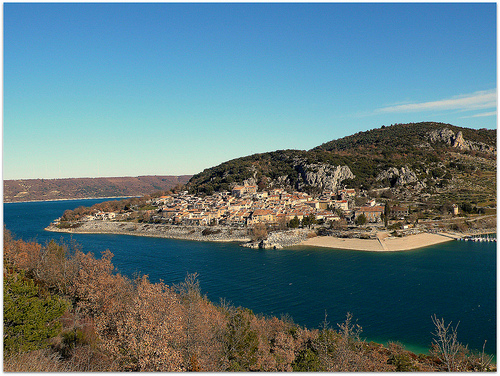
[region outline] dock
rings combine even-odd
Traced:
[[[458,239],[456,240],[463,241],[484,242],[497,242],[497,238],[496,237],[492,237],[486,236],[487,237],[481,236],[467,236]]]

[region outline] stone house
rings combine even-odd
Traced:
[[[390,208],[390,215],[393,217],[399,218],[403,218],[409,215],[409,208],[407,207],[398,206],[394,206]]]
[[[333,200],[331,203],[334,207],[342,210],[345,211],[349,210],[348,200]]]
[[[342,189],[338,191],[338,195],[340,196],[342,200],[349,198],[355,197],[356,195],[356,193],[355,189]]]
[[[375,223],[381,221],[381,217],[384,212],[384,207],[382,206],[362,206],[364,207],[360,207],[355,210],[355,216],[356,218],[363,214],[364,214],[367,219],[367,222]]]
[[[232,196],[237,197],[237,198],[242,197],[247,194],[251,195],[257,193],[257,188],[259,188],[255,185],[246,185],[244,186],[235,186],[232,190]]]
[[[276,215],[270,210],[262,209],[258,209],[253,212],[248,220],[248,224],[252,224],[264,222],[270,223],[276,221]]]

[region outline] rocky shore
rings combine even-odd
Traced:
[[[112,221],[89,221],[83,222],[72,228],[60,228],[53,224],[49,225],[45,230],[55,232],[90,234],[112,234],[142,236],[199,241],[228,242],[240,242],[242,246],[257,249],[261,248],[266,249],[280,249],[297,245],[311,237],[313,233],[310,229],[297,229],[273,232],[269,233],[267,239],[256,241],[251,241],[251,230],[245,227],[211,226],[191,226],[126,222]]]
[[[293,229],[270,232],[265,240],[251,241],[251,229],[246,227],[214,226],[194,226],[159,224],[113,221],[88,221],[79,223],[70,228],[60,228],[53,224],[49,225],[45,230],[55,232],[90,234],[113,234],[155,237],[199,241],[226,242],[240,242],[241,246],[256,249],[280,249],[298,245],[315,246],[342,249],[373,251],[393,251],[408,250],[427,246],[456,239],[473,233],[442,232],[438,234],[435,230],[431,233],[413,230],[403,232],[400,237],[391,237],[389,233],[376,231],[364,234],[355,232],[333,232],[325,236],[316,236],[316,231],[309,229]],[[476,233],[487,233],[496,232],[496,229],[484,229]]]
[[[315,233],[310,230],[306,229],[296,229],[292,230],[277,231],[269,233],[267,239],[259,241],[250,242],[242,244],[243,247],[248,247],[256,249],[280,249],[297,245],[303,242],[312,236],[316,236]]]

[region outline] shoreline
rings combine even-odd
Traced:
[[[5,201],[2,203],[6,204],[19,203],[42,202],[47,202],[66,201],[85,200],[106,199],[123,199],[135,197],[142,197],[140,196],[113,196],[109,197],[96,197],[74,198],[53,199],[43,200],[38,200],[16,201]]]
[[[247,228],[235,228],[209,227],[210,233],[202,234],[208,227],[198,226],[171,226],[158,224],[100,221],[84,222],[81,226],[74,228],[61,229],[51,224],[45,228],[46,231],[63,233],[78,234],[103,234],[126,235],[184,240],[199,241],[224,242],[246,242],[250,241]]]
[[[380,252],[393,252],[413,250],[459,239],[471,235],[480,235],[476,233],[469,233],[461,234],[448,232],[432,233],[427,232],[399,237],[391,237],[388,232],[378,232],[375,238],[368,239],[352,238],[341,238],[330,236],[319,236],[309,237],[311,230],[301,229],[271,232],[266,240],[258,242],[252,242],[247,227],[203,226],[185,226],[143,223],[103,221],[90,221],[82,223],[79,227],[73,228],[61,229],[52,224],[46,227],[46,231],[76,234],[107,234],[141,236],[182,240],[220,242],[237,242],[243,247],[271,249],[280,249],[301,246],[308,246],[335,249]],[[490,229],[480,232],[483,234],[494,233],[497,229]]]

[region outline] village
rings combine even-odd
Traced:
[[[185,191],[153,198],[148,201],[149,208],[141,211],[141,218],[143,222],[203,226],[216,225],[239,226],[253,226],[260,223],[280,228],[296,227],[300,224],[313,224],[317,223],[331,226],[341,221],[347,224],[381,223],[384,217],[385,204],[379,203],[374,199],[365,199],[366,203],[362,206],[355,206],[356,190],[343,188],[335,192],[326,191],[316,198],[304,192],[295,192],[289,193],[282,189],[276,189],[258,192],[257,186],[251,185],[233,187],[232,192],[218,192],[209,196],[201,197],[189,194]],[[101,212],[85,216],[83,220],[111,220],[122,221],[134,218],[134,210],[122,213]],[[408,207],[392,206],[389,213],[391,218],[403,219],[409,215]]]

